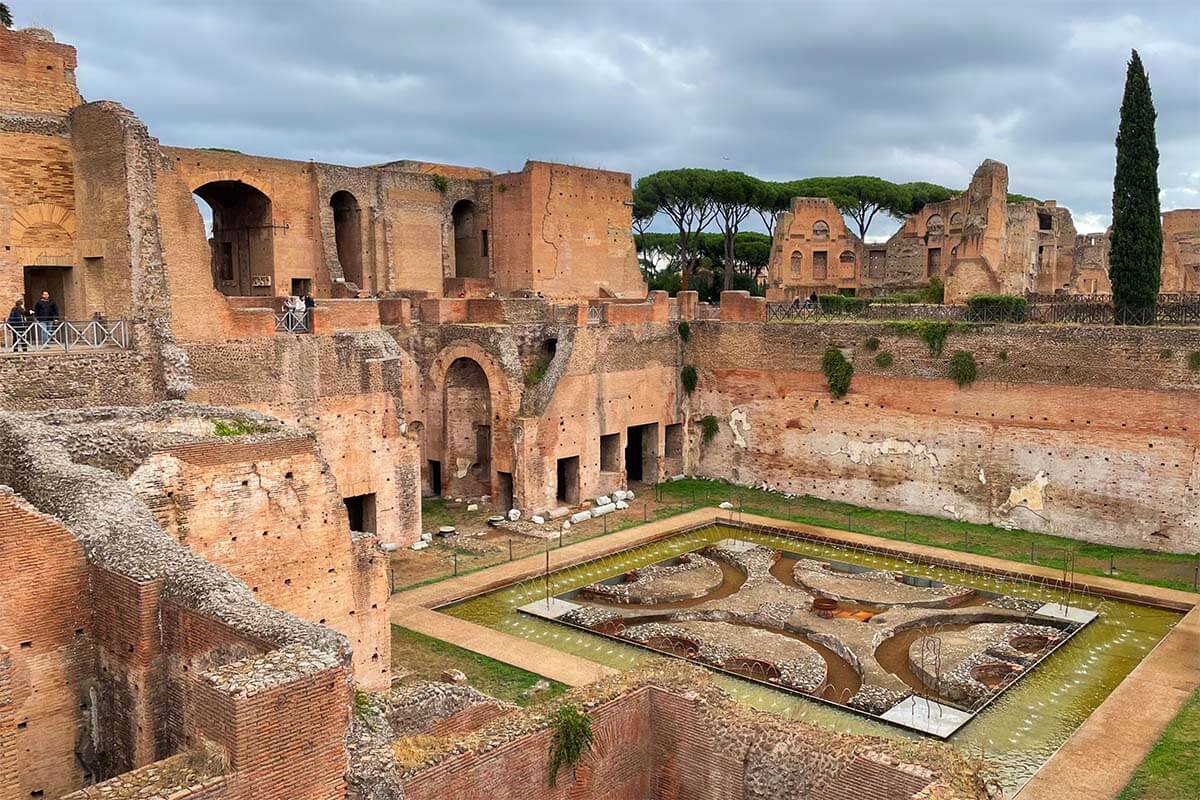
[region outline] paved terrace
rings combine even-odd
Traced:
[[[1016,800],[1114,800],[1143,758],[1200,683],[1200,595],[1095,576],[1075,576],[1075,586],[1099,594],[1185,610],[1184,618],[1106,699],[1016,796]],[[546,556],[541,554],[397,594],[390,599],[390,621],[569,685],[582,685],[612,673],[610,668],[530,641],[435,612],[431,609],[544,573]],[[832,542],[875,549],[1022,580],[1061,582],[1061,570],[875,537],[748,514],[734,514],[737,521],[826,539]],[[549,562],[551,571],[658,540],[684,529],[728,520],[727,512],[705,508],[550,551]]]

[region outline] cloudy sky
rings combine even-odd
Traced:
[[[1100,230],[1108,223],[1118,109],[1130,47],[1138,48],[1148,68],[1157,109],[1164,208],[1200,206],[1200,6],[1193,0],[1170,2],[878,2],[867,0],[766,2],[438,0],[107,0],[8,0],[18,27],[42,25],[79,49],[78,82],[86,99],[117,99],[141,116],[164,144],[228,147],[251,153],[358,165],[411,158],[515,170],[529,157],[644,173],[677,166],[730,167],[775,180],[834,174],[866,174],[964,187],[977,163],[990,156],[1010,165],[1010,189],[1071,206],[1080,230]]]

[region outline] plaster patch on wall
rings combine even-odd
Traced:
[[[926,459],[931,468],[940,469],[940,463],[935,453],[922,443],[915,443],[905,440],[888,438],[880,441],[850,441],[843,447],[831,452],[823,453],[823,455],[846,455],[853,463],[871,465],[875,459],[885,456],[907,455],[914,460]]]
[[[983,466],[981,465],[978,471],[978,478],[981,484],[986,485],[987,483],[986,475]]]
[[[735,444],[739,447],[744,449],[747,448],[747,442],[743,433],[750,431],[750,426],[748,422],[748,410],[740,406],[732,409],[730,413],[729,420],[730,427],[733,435]]]
[[[1034,511],[1044,510],[1045,502],[1044,490],[1049,483],[1049,477],[1045,471],[1039,471],[1031,481],[1023,486],[1010,488],[1009,499],[998,508],[999,513],[1005,514],[1017,506],[1024,506]]]
[[[942,507],[942,510],[951,516],[954,520],[962,520],[955,506],[947,504]]]
[[[455,474],[457,478],[461,479],[466,477],[473,463],[470,458],[456,458],[456,464],[457,470]]]

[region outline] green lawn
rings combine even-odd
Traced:
[[[533,694],[527,694],[527,690],[543,678],[533,673],[472,652],[438,639],[393,624],[392,629],[392,663],[396,671],[408,671],[416,677],[437,681],[443,671],[449,669],[459,669],[467,676],[471,686],[495,698],[523,706],[543,701],[563,693],[568,688],[563,684],[548,680],[549,688]]]
[[[1073,558],[1076,572],[1097,575],[1112,575],[1122,580],[1192,591],[1198,567],[1198,556],[1092,544],[1073,539],[1021,530],[1011,530],[943,518],[869,509],[844,503],[808,497],[788,498],[784,495],[712,481],[688,479],[658,485],[663,498],[681,502],[680,511],[729,500],[735,507],[730,514],[735,518],[738,509],[748,513],[911,542],[1061,569],[1067,553]]]
[[[1200,691],[1198,691],[1169,725],[1158,742],[1144,760],[1130,782],[1120,794],[1117,800],[1195,800],[1200,797]]]

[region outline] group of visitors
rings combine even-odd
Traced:
[[[301,330],[309,330],[311,326],[311,311],[315,306],[315,301],[309,293],[301,296],[293,295],[286,298],[283,303],[283,311],[291,317],[289,329],[294,332]]]
[[[793,300],[792,307],[793,310],[798,310],[802,309],[806,310],[817,309],[819,304],[818,297],[815,290],[805,299],[801,305],[801,301],[798,297]]]
[[[42,349],[52,342],[57,330],[57,324],[60,318],[60,312],[57,304],[48,291],[43,291],[32,309],[27,309],[23,298],[17,297],[6,321],[8,330],[5,339],[11,339],[12,351],[28,351],[30,344],[36,349]],[[30,328],[36,325],[31,334]]]

